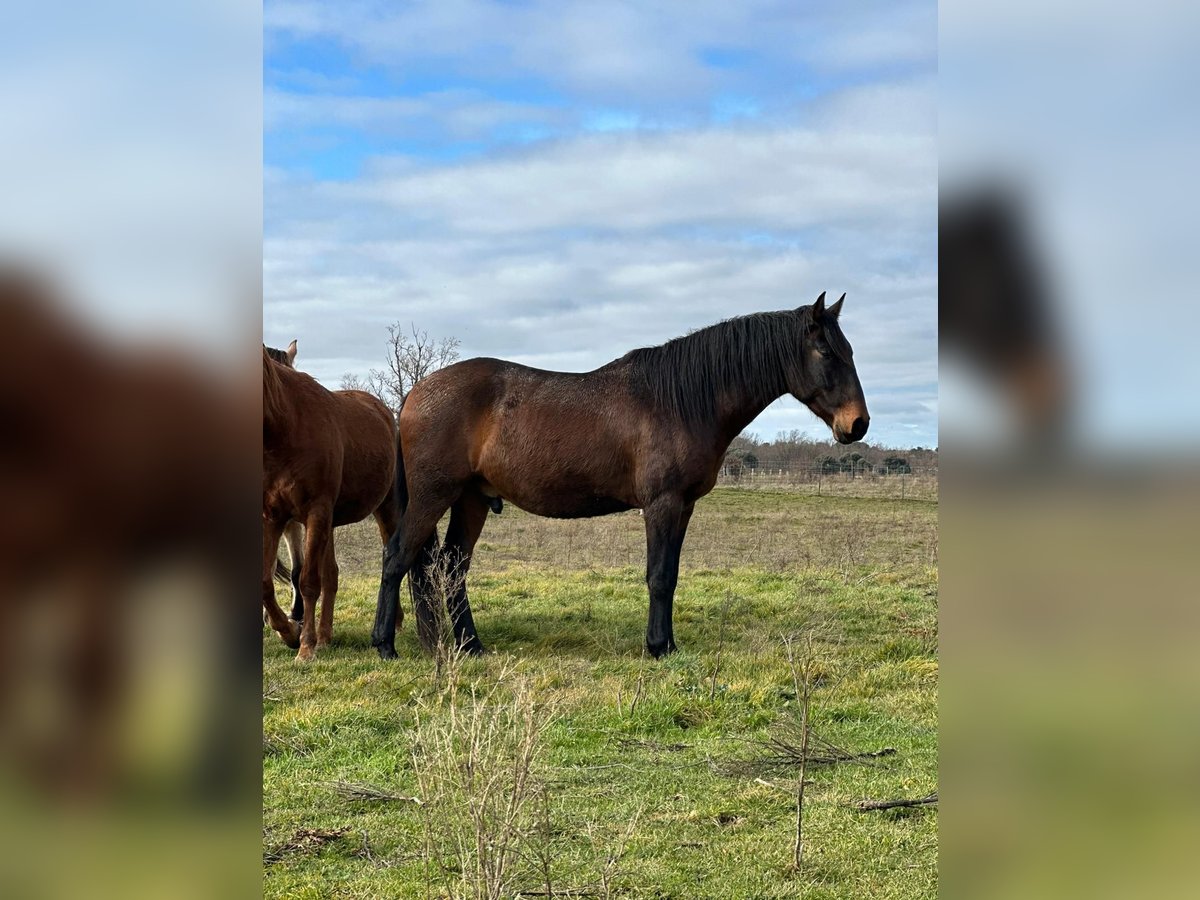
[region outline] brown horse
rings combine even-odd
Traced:
[[[286,583],[291,582],[293,602],[290,618],[294,621],[300,622],[303,618],[303,602],[300,589],[300,576],[303,560],[303,529],[299,522],[292,520],[285,527],[283,539],[287,546],[291,563],[290,568],[277,561],[275,573],[277,578]],[[298,352],[297,341],[293,339],[285,349],[266,347],[266,352],[271,359],[289,368],[295,368],[294,364]],[[264,625],[269,623],[264,609]]]
[[[309,376],[274,361],[263,347],[263,602],[270,624],[290,647],[299,647],[298,659],[312,659],[316,648],[330,643],[338,574],[333,541],[333,527],[356,522],[373,514],[385,541],[398,523],[393,486],[397,453],[394,417],[382,402],[362,391],[329,391]],[[290,520],[304,524],[306,544],[299,579],[303,605],[302,626],[287,618],[275,601],[273,580],[280,537]],[[321,624],[316,624],[316,602],[321,599]]]
[[[397,483],[402,521],[386,549],[372,642],[383,658],[395,657],[394,628],[401,580],[418,561],[436,559],[436,525],[449,507],[451,515],[442,552],[464,577],[487,514],[489,498],[499,496],[537,515],[560,518],[591,517],[639,507],[644,513],[650,607],[645,646],[656,658],[674,650],[672,606],[682,544],[695,502],[713,488],[726,450],[734,438],[775,399],[789,392],[819,416],[843,444],[863,438],[870,419],[849,346],[837,322],[845,295],[826,310],[824,292],[813,305],[731,319],[656,347],[636,350],[590,373],[548,372],[494,359],[472,359],[436,372],[414,386],[401,411]],[[464,582],[448,600],[456,644],[469,652],[483,652],[474,627]],[[428,591],[414,590],[419,638],[427,648],[437,640],[437,617]]]

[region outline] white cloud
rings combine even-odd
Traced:
[[[478,136],[499,125],[521,122],[552,123],[563,119],[561,112],[552,108],[523,103],[495,101],[475,91],[459,90],[436,91],[413,97],[385,97],[326,92],[314,93],[292,92],[269,87],[264,92],[264,130],[268,132],[284,129],[337,126],[354,128],[370,134],[396,135],[420,131],[425,136],[444,133],[458,138]]]
[[[457,0],[392,5],[348,0],[335,4],[319,2],[268,2],[264,8],[266,32],[304,38],[332,38],[373,64],[398,68],[433,60],[471,76],[541,77],[560,87],[593,96],[618,96],[634,102],[652,102],[666,97],[703,96],[715,86],[719,74],[703,60],[704,51],[715,48],[753,54],[762,67],[806,66],[825,73],[933,62],[936,56],[936,6],[925,2],[885,2],[849,5],[838,2],[791,3],[778,0],[681,0],[653,3],[613,0],[540,0],[519,4]]]
[[[843,66],[901,65],[933,51],[928,9],[878,14],[867,26],[838,7],[803,15],[779,4],[714,4],[714,10],[604,4],[606,18],[598,22],[595,5],[576,2],[508,7],[451,0],[377,13],[376,7],[268,5],[268,20],[293,33],[336,38],[372,66],[441,58],[478,76],[536,74],[571,94],[555,123],[559,137],[445,162],[397,155],[369,160],[353,181],[326,182],[281,171],[269,172],[264,253],[267,338],[282,343],[299,336],[302,366],[333,386],[347,369],[360,373],[381,363],[386,324],[397,320],[461,339],[466,356],[498,356],[542,367],[578,371],[730,316],[810,303],[821,290],[848,294],[844,321],[873,410],[872,437],[903,444],[936,444],[936,125],[933,76],[877,78],[800,103],[786,88],[755,102],[754,111],[718,126],[708,122],[715,70],[700,59],[705,46],[748,47],[782,71],[798,72],[796,60],[827,72]],[[416,96],[354,103],[332,95],[305,99],[275,97],[275,122],[343,122],[370,130],[433,112],[441,129],[476,98]],[[773,404],[751,428],[767,435],[797,427],[819,435],[826,429],[793,399]],[[538,114],[480,99],[483,130],[502,117]]]
[[[323,192],[332,200],[354,203],[385,203],[408,220],[461,232],[498,234],[560,228],[634,230],[686,225],[762,227],[794,229],[851,222],[887,215],[902,220],[928,211],[936,179],[934,138],[927,136],[878,136],[790,129],[726,131],[716,130],[597,136],[545,145],[510,156],[394,174],[369,174],[349,185],[328,185]]]

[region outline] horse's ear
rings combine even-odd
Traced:
[[[823,291],[819,296],[813,306],[813,310],[814,316],[819,316],[825,312],[825,292]]]
[[[297,340],[293,339],[286,349],[286,355],[288,359],[289,365],[293,364],[296,357],[298,348],[297,344]]]
[[[840,314],[846,295],[844,292],[839,299],[828,309],[829,314],[836,320]]]

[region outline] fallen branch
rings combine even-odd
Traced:
[[[854,752],[846,750],[821,737],[809,728],[807,732],[807,753],[800,752],[805,743],[804,733],[797,734],[787,730],[782,730],[757,743],[766,751],[759,761],[769,764],[784,766],[799,766],[802,761],[809,765],[830,765],[847,762],[863,762],[896,754],[895,748],[886,747],[876,751]]]
[[[424,803],[419,797],[397,794],[368,784],[338,781],[327,781],[319,783],[332,789],[341,796],[357,801],[378,802],[410,802],[419,806]]]
[[[722,774],[735,777],[748,776],[759,776],[782,770],[792,770],[800,767],[802,760],[806,766],[822,766],[849,763],[871,764],[877,759],[893,755],[897,752],[894,748],[887,747],[872,751],[855,752],[844,749],[823,738],[809,728],[807,732],[807,748],[799,726],[785,724],[765,739],[749,741],[758,752],[750,758],[730,760],[718,769]]]
[[[936,791],[922,798],[912,799],[880,800],[862,800],[853,805],[857,810],[864,811],[884,810],[894,808],[904,808],[928,805],[936,805],[938,801],[938,794]]]

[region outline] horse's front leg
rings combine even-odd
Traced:
[[[264,514],[263,530],[262,587],[262,599],[265,619],[278,634],[288,647],[297,648],[300,644],[300,627],[288,619],[276,601],[274,587],[274,572],[279,543],[282,532],[282,526]]]
[[[647,570],[646,577],[650,602],[646,641],[646,650],[658,658],[677,650],[673,632],[673,597],[677,582],[681,548],[693,507],[674,496],[662,495],[644,508],[644,521],[647,537]]]
[[[317,603],[321,595],[323,569],[326,563],[326,555],[332,540],[332,509],[318,508],[310,513],[305,523],[306,542],[300,580],[301,592],[304,603],[304,613],[300,636],[300,645],[296,659],[304,661],[314,658],[317,643],[316,614]],[[329,608],[332,613],[332,603]]]

